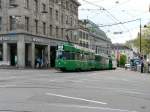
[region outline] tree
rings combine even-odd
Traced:
[[[141,42],[141,46],[142,54],[149,54],[150,52],[150,28],[147,28],[143,30],[142,33]],[[139,50],[140,48],[140,39],[139,34],[136,39],[134,40],[134,44]]]
[[[127,59],[126,55],[122,54],[120,55],[120,59],[119,63],[121,67],[124,67],[126,63]]]
[[[149,54],[150,52],[150,26],[149,24],[146,28],[142,29],[142,30],[141,34],[142,32],[141,39],[141,46],[142,54]],[[138,50],[139,52],[140,50],[140,37],[138,32],[137,38],[133,40],[127,41],[126,44],[129,48],[131,48],[133,44]]]

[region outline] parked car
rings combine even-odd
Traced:
[[[131,70],[136,71],[137,71],[138,65],[140,65],[140,59],[138,58],[133,58],[135,59],[131,59],[130,62]]]
[[[130,69],[131,67],[131,65],[129,64],[125,64],[125,69]]]

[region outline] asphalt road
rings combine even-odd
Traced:
[[[142,74],[128,70],[120,69],[109,71],[80,72],[76,73],[62,73],[58,71],[54,70],[2,70],[1,68],[0,73],[0,112],[150,112],[150,74]]]

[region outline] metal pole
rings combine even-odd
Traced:
[[[141,43],[142,45],[141,40],[142,35],[141,32],[142,34],[141,27],[141,17],[140,20],[140,54],[141,56],[142,48]]]

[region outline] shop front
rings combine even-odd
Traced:
[[[44,37],[38,37],[30,35],[20,34],[18,34],[14,36],[6,35],[0,36],[0,62],[7,65],[16,67],[21,68],[27,68],[25,67],[32,68],[44,68],[53,67],[55,66],[55,62],[57,46],[58,45],[65,42],[54,40]]]

